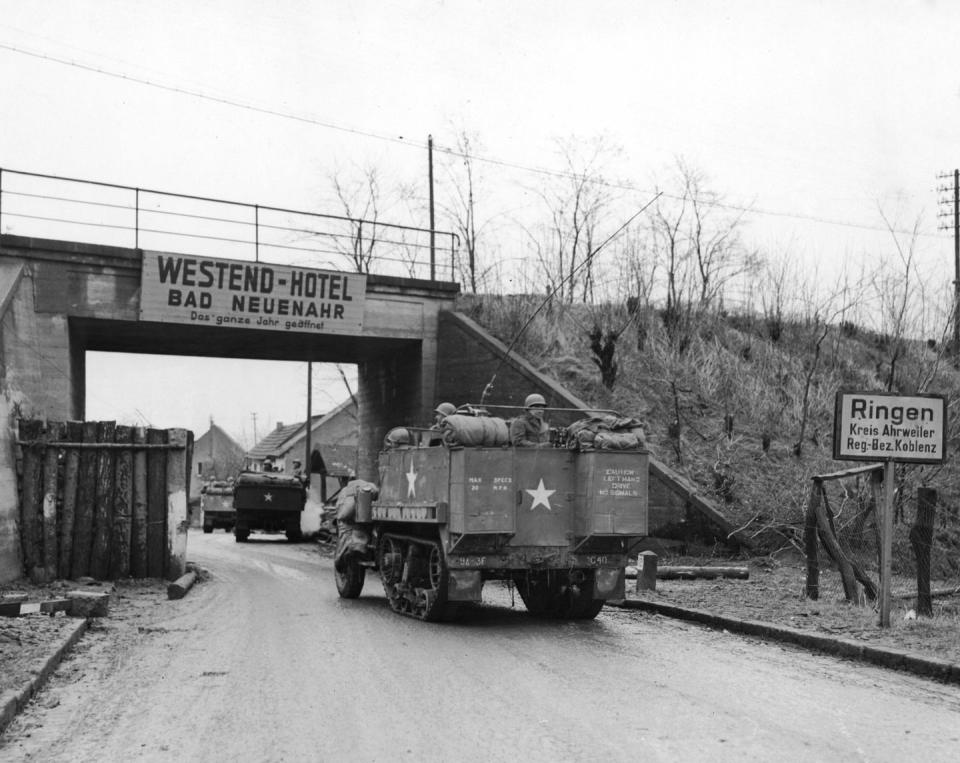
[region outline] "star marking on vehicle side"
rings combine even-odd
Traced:
[[[549,499],[557,490],[547,490],[541,477],[538,487],[534,490],[528,489],[525,490],[533,499],[531,510],[535,509],[538,505],[542,505],[548,510],[552,510]]]
[[[271,493],[264,493],[264,502],[272,502],[273,497]]]
[[[415,484],[417,473],[414,469],[413,463],[411,461],[409,473],[408,471],[405,475],[408,482],[408,491],[407,498],[415,498]]]

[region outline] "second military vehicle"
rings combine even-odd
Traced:
[[[298,477],[280,473],[264,472],[242,472],[234,484],[233,501],[235,516],[234,534],[237,542],[245,542],[252,529],[285,533],[288,540],[295,541],[302,539],[301,518],[306,499],[305,486]]]
[[[200,504],[201,508],[201,522],[204,533],[212,533],[215,528],[222,528],[229,532],[233,529],[236,514],[233,505],[234,488],[232,482],[220,481],[214,481],[201,488]]]

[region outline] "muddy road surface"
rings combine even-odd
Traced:
[[[378,579],[369,576],[361,599],[339,600],[332,578],[332,561],[312,544],[288,544],[281,536],[253,535],[251,543],[237,544],[228,533],[190,533],[188,557],[211,572],[180,601],[159,600],[125,620],[119,609],[112,625],[92,628],[44,689],[0,739],[0,760],[57,761],[556,761],[956,760],[960,752],[960,688],[632,611],[606,607],[594,622],[560,623],[534,620],[505,587],[487,583],[484,605],[466,613],[457,624],[429,625],[389,612]]]

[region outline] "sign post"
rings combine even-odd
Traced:
[[[888,393],[841,391],[837,393],[835,404],[833,458],[837,460],[882,461],[884,484],[881,522],[880,577],[880,627],[890,627],[890,617],[893,521],[895,494],[895,464],[899,462],[912,463],[943,464],[946,453],[946,397],[941,395],[902,396]]]
[[[890,626],[891,579],[892,567],[892,542],[895,492],[894,488],[895,472],[895,461],[888,459],[884,465],[884,477],[881,539],[880,601],[880,627],[886,628]]]

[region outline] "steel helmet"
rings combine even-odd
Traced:
[[[543,396],[537,393],[532,393],[526,397],[524,404],[524,408],[530,408],[534,406],[539,406],[546,407],[546,402]]]
[[[444,416],[448,416],[454,414],[456,411],[456,407],[452,403],[444,402],[439,404],[435,410],[435,412]]]

